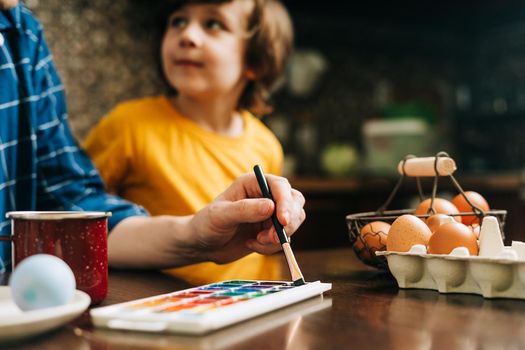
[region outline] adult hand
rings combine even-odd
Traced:
[[[291,187],[287,179],[269,174],[265,175],[275,201],[275,205],[270,199],[264,199],[254,174],[250,173],[241,176],[224,192],[215,199],[212,203],[194,215],[191,221],[192,229],[196,239],[196,249],[205,255],[205,259],[221,263],[231,262],[254,251],[263,254],[271,254],[281,249],[276,231],[271,221],[271,216],[275,208],[278,220],[284,227],[288,235],[292,235],[305,219],[305,212],[303,208],[305,200],[302,194]]]

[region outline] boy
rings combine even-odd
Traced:
[[[292,46],[292,26],[287,12],[277,0],[242,0],[206,1],[177,0],[164,2],[159,53],[164,80],[168,88],[167,95],[136,100],[120,104],[89,134],[85,146],[105,180],[108,190],[142,205],[153,214],[190,215],[204,207],[238,176],[251,170],[254,164],[260,164],[269,173],[280,174],[284,154],[277,138],[253,115],[268,111],[267,99],[269,90],[283,71]],[[169,271],[193,284],[202,284],[234,278],[279,279],[281,274],[274,262],[259,255],[251,255],[239,261],[225,266],[209,263]]]

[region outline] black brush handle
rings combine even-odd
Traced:
[[[261,165],[255,165],[253,169],[255,173],[259,186],[260,187],[264,197],[270,199],[275,203],[269,187],[264,175]],[[272,216],[272,220],[275,228],[278,235],[279,240],[281,244],[289,243],[290,241],[282,225],[278,220],[276,214],[276,206]]]

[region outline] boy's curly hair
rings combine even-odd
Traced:
[[[279,0],[162,0],[159,8],[156,35],[156,60],[160,74],[169,94],[178,93],[168,83],[163,73],[160,52],[163,37],[167,28],[168,20],[172,13],[184,6],[190,4],[218,4],[236,1],[251,1],[255,4],[249,19],[247,31],[250,35],[245,58],[247,67],[255,72],[257,78],[248,82],[240,98],[237,109],[246,109],[257,115],[269,113],[272,109],[269,103],[270,90],[279,77],[283,74],[287,62],[293,47],[293,29],[291,19],[286,9]]]

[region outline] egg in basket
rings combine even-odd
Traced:
[[[478,241],[481,223],[484,217],[495,217],[499,226],[499,231],[502,236],[507,211],[490,209],[489,204],[480,194],[472,191],[464,191],[453,175],[456,168],[455,161],[444,152],[440,152],[434,157],[419,158],[412,156],[408,156],[398,164],[400,178],[384,204],[377,211],[347,215],[346,219],[350,241],[358,258],[366,264],[382,269],[388,269],[387,259],[384,254],[375,252],[407,252],[415,246],[424,246],[425,253],[434,254],[450,254],[455,248],[462,247],[467,248],[469,256],[477,256],[479,249]],[[421,202],[416,209],[386,210],[406,177],[415,177]],[[439,177],[449,177],[458,192],[457,196],[451,201],[436,197]],[[423,196],[420,177],[434,177],[431,198]]]

